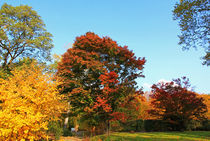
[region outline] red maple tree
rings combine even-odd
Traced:
[[[71,104],[71,108],[72,114],[81,114],[86,118],[91,118],[93,125],[94,125],[100,122],[106,122],[110,120],[115,118],[117,114],[116,114],[118,106],[125,102],[125,97],[132,95],[131,91],[137,91],[136,78],[143,77],[142,72],[143,66],[146,60],[143,58],[137,58],[132,51],[128,50],[127,46],[123,47],[117,44],[117,42],[108,37],[100,37],[94,33],[88,32],[86,34],[76,38],[72,48],[69,48],[65,54],[62,57],[61,61],[58,65],[57,79],[63,82],[60,87],[62,88],[60,93],[67,95],[69,100]]]
[[[151,104],[153,108],[150,112],[153,116],[155,116],[160,119],[164,120],[170,124],[170,128],[173,130],[186,130],[190,124],[193,120],[198,121],[204,119],[207,108],[205,104],[204,103],[204,99],[200,97],[194,92],[190,90],[190,85],[189,81],[190,80],[185,77],[181,78],[183,79],[177,79],[167,83],[162,83],[154,84],[152,87],[152,91],[153,95],[151,95]]]

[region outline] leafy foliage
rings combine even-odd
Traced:
[[[196,93],[189,90],[188,90],[190,86],[189,81],[187,78],[183,77],[183,80],[179,79],[177,79],[169,83],[161,83],[155,84],[152,86],[152,90],[153,94],[151,97],[152,98],[151,105],[152,105],[154,109],[150,110],[150,113],[155,116],[156,116],[160,119],[168,121],[171,125],[172,126],[172,130],[185,130],[190,122],[193,120],[203,120],[205,117],[205,113],[207,112],[207,108],[205,104],[204,103],[204,99],[199,97],[198,97]]]
[[[56,140],[59,140],[60,136],[62,136],[64,131],[63,132],[63,127],[61,127],[61,125],[59,121],[50,121],[48,124],[48,129],[47,133],[49,134],[53,134],[54,135]]]
[[[203,98],[204,100],[204,102],[207,107],[207,111],[206,116],[209,121],[210,119],[210,95],[208,94],[200,94],[202,95],[198,95],[198,96]]]
[[[137,90],[135,79],[139,77],[143,77],[142,72],[143,66],[145,62],[145,58],[137,58],[132,51],[128,51],[127,46],[122,47],[118,45],[115,41],[108,37],[104,37],[102,38],[91,32],[86,33],[86,34],[76,38],[72,48],[68,49],[66,53],[62,57],[61,61],[58,65],[57,79],[59,79],[64,83],[60,86],[63,88],[61,93],[68,95],[72,107],[71,111],[74,111],[74,114],[83,113],[86,120],[87,119],[91,119],[89,123],[95,125],[100,122],[104,122],[112,118],[111,114],[116,115],[116,110],[118,106],[124,102],[124,98],[135,93],[130,93]]]
[[[52,43],[52,38],[51,40],[52,35],[48,32],[46,31],[45,26],[45,25],[36,11],[32,10],[32,8],[26,5],[23,5],[14,7],[10,5],[6,4],[3,4],[0,10],[0,63],[2,63],[2,67],[5,69],[9,67],[11,63],[15,61],[17,58],[22,56],[40,59],[45,59],[49,60],[50,55],[50,51],[53,46]]]
[[[188,49],[192,47],[197,47],[201,46],[201,47],[205,48],[206,54],[205,58],[204,56],[203,59],[205,60],[203,64],[210,65],[210,50],[209,41],[210,43],[209,36],[209,30],[210,32],[209,23],[209,0],[180,0],[180,3],[177,3],[173,11],[174,17],[174,19],[179,21],[179,25],[181,30],[181,35],[179,36],[180,40],[179,44],[182,45],[184,49]]]
[[[11,70],[20,70],[27,66],[30,67],[30,65],[35,64],[39,65],[42,69],[43,67],[42,71],[45,72],[52,73],[53,71],[51,70],[53,70],[51,66],[46,64],[45,62],[38,62],[36,59],[27,57],[22,57],[24,58],[18,58],[20,59],[15,62],[10,64],[10,69],[5,69],[0,67],[0,78],[6,79],[12,75],[14,75],[11,72]]]
[[[127,122],[137,120],[145,120],[150,118],[150,114],[149,116],[148,111],[150,109],[149,105],[149,101],[146,100],[144,96],[136,94],[137,95],[134,95],[132,99],[128,97],[129,98],[126,98],[124,103],[118,107],[118,111],[120,111],[124,113],[126,117],[125,119],[124,117],[124,122]],[[121,117],[120,115],[118,120],[123,121],[122,115]]]
[[[47,66],[48,70],[48,72],[50,72],[54,74],[57,72],[58,62],[62,61],[61,60],[61,55],[55,54],[53,54],[52,59],[52,63]]]
[[[38,140],[42,138],[47,138],[46,133],[48,122],[52,120],[57,120],[65,107],[65,102],[62,103],[62,98],[59,94],[57,87],[58,83],[51,80],[51,77],[46,74],[43,74],[41,69],[33,64],[29,66],[25,65],[22,69],[12,71],[13,76],[11,76],[5,80],[0,78],[0,102],[1,100],[0,107],[0,140],[19,140],[23,139],[34,140]]]

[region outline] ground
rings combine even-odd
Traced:
[[[62,137],[61,136],[60,141],[84,141],[82,139],[75,137]]]
[[[91,141],[100,141],[98,140],[107,141],[210,141],[210,131],[193,131],[189,132],[190,131],[186,132],[150,132],[132,133],[122,132],[120,133],[116,132],[111,134],[111,135],[109,138],[105,135],[96,136],[91,139]]]

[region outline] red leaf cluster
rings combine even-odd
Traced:
[[[93,107],[93,109],[95,109],[101,107],[102,107],[103,110],[108,113],[109,112],[113,111],[112,110],[111,106],[108,104],[106,99],[104,98],[102,98],[98,96],[96,99],[96,101]]]
[[[128,118],[125,113],[121,112],[114,112],[109,115],[113,118],[109,121],[120,121],[125,122],[127,119]]]
[[[185,77],[181,78],[183,79],[177,79],[172,82],[168,83],[159,83],[152,86],[152,90],[153,94],[151,97],[152,99],[151,104],[154,108],[149,112],[153,115],[163,119],[174,120],[174,119],[179,120],[177,119],[188,120],[195,119],[195,120],[204,118],[204,114],[206,111],[206,106],[203,102],[203,98],[198,97],[196,93],[192,91],[189,90],[190,86],[189,80]]]

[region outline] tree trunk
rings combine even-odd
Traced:
[[[66,129],[68,125],[69,117],[67,116],[64,120],[64,129]]]
[[[70,103],[71,102],[68,102],[68,106],[67,115],[64,120],[64,128],[65,130],[68,126],[69,116],[70,109],[69,111]]]
[[[107,124],[107,134],[109,138],[110,132],[110,123],[108,119]]]

